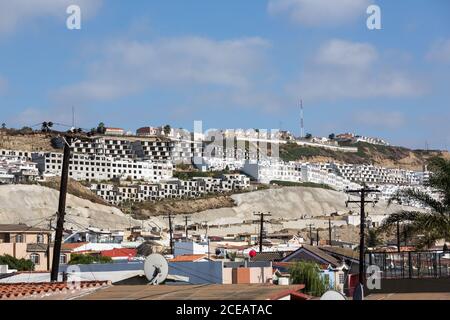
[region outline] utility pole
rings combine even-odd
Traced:
[[[63,233],[64,229],[64,221],[66,205],[67,188],[68,184],[69,168],[71,152],[71,148],[72,138],[66,135],[63,139],[65,139],[64,144],[64,149],[61,178],[60,187],[59,203],[58,208],[56,228],[54,247],[52,266],[51,273],[51,282],[57,282],[58,280],[59,267]]]
[[[208,235],[208,221],[204,221],[203,223],[205,224],[205,238],[207,242],[208,248],[208,259],[210,259],[210,241]]]
[[[329,222],[328,225],[329,223],[328,229],[329,241],[329,245],[332,246],[332,230],[331,221],[331,217],[328,222]]]
[[[319,246],[319,239],[320,241],[319,236],[319,230],[317,227],[316,232],[316,245]]]
[[[174,254],[173,241],[173,231],[172,218],[172,214],[170,213],[168,213],[168,216],[164,218],[169,220],[169,229],[170,247],[170,251],[172,255]]]
[[[401,252],[400,234],[400,223],[401,222],[397,221],[397,226],[396,224],[397,230],[397,242],[398,252]]]
[[[69,171],[72,143],[76,140],[88,140],[91,135],[90,133],[85,134],[81,128],[72,128],[71,130],[64,132],[53,130],[54,123],[50,121],[51,122],[43,122],[42,125],[41,130],[47,134],[50,134],[56,137],[61,137],[64,141],[64,146],[62,166],[60,185],[60,190],[56,224],[54,246],[52,263],[50,277],[51,282],[58,282],[58,278],[60,259],[63,233],[64,229],[64,219],[65,215],[67,191],[69,176]]]
[[[50,270],[50,261],[51,245],[52,231],[51,233],[52,227],[52,218],[50,218],[49,221],[49,228],[50,234],[48,236],[48,240],[47,238],[48,243],[47,248],[47,269]]]
[[[313,245],[312,230],[313,224],[309,224],[308,227],[309,225],[309,233],[310,243],[311,247]]]
[[[263,250],[263,246],[264,228],[264,223],[267,222],[269,223],[269,221],[265,221],[264,218],[264,217],[271,216],[270,212],[266,213],[260,212],[253,215],[258,216],[260,216],[260,222],[259,220],[260,225],[260,229],[259,246],[259,252],[262,252]]]
[[[346,190],[345,192],[349,194],[357,194],[361,197],[359,200],[346,200],[346,207],[350,203],[356,203],[360,205],[360,234],[359,257],[359,286],[355,291],[354,300],[363,300],[364,298],[363,288],[365,279],[365,216],[365,205],[368,203],[372,203],[374,204],[378,202],[377,200],[374,201],[366,200],[366,196],[372,193],[379,193],[380,191],[376,189],[371,189],[364,185],[361,189],[353,190]]]
[[[188,216],[185,216],[185,231],[186,243],[188,240],[188,223],[190,219]]]

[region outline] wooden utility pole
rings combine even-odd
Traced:
[[[398,220],[396,225],[397,229],[397,242],[398,252],[401,252],[401,248],[400,235],[400,223]]]
[[[269,221],[265,221],[264,218],[264,217],[271,216],[270,212],[266,213],[260,212],[259,213],[255,213],[253,214],[260,217],[260,222],[259,220],[260,225],[260,229],[259,244],[259,252],[261,252],[263,251],[263,247],[264,229],[264,224],[265,222],[269,223]]]
[[[310,244],[312,247],[313,243],[312,230],[312,228],[314,225],[312,224],[307,225],[309,226],[309,232]]]
[[[169,220],[169,231],[170,251],[172,255],[174,254],[173,241],[173,231],[172,218],[172,214],[170,213],[168,213],[167,217],[164,217]]]
[[[329,222],[328,225],[329,225],[328,228],[329,244],[331,247],[332,245],[332,233],[331,218],[330,218],[328,222]]]
[[[316,245],[319,246],[319,239],[320,241],[319,236],[319,230],[317,227],[316,232]]]
[[[360,205],[360,234],[359,257],[359,287],[362,291],[365,280],[365,222],[365,205],[368,203],[372,203],[374,204],[378,202],[377,200],[371,201],[366,200],[366,196],[372,193],[379,193],[380,191],[376,189],[371,189],[364,185],[361,189],[353,190],[346,190],[346,193],[351,194],[358,194],[361,198],[358,200],[346,200],[346,206],[351,203],[356,203]],[[363,299],[363,293],[361,290],[357,297]]]
[[[66,205],[66,201],[68,182],[72,138],[68,136],[65,136],[62,169],[60,188],[59,203],[58,207],[56,229],[54,246],[52,266],[51,273],[51,282],[57,282],[58,280],[59,267],[63,233],[64,229],[64,221]]]
[[[208,221],[203,221],[203,222],[205,225],[205,238],[207,242],[208,248],[208,259],[210,259],[210,241],[208,235]]]
[[[190,219],[188,216],[185,216],[185,233],[186,241],[188,241],[188,223]]]

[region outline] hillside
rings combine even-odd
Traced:
[[[317,227],[328,228],[328,216],[332,213],[338,212],[341,217],[336,217],[333,223],[337,227],[347,225],[341,215],[347,215],[350,211],[359,212],[359,207],[351,207],[347,208],[345,204],[347,197],[346,193],[318,188],[298,187],[285,187],[232,195],[231,198],[234,202],[234,206],[212,209],[194,213],[190,216],[192,223],[200,224],[207,220],[212,234],[225,234],[240,232],[258,232],[258,223],[252,223],[255,219],[254,212],[270,212],[272,216],[267,219],[272,221],[267,226],[269,232],[277,232],[284,229],[303,229],[311,222]],[[393,204],[389,207],[385,201],[381,201],[374,207],[366,208],[369,215],[380,215],[389,214],[406,207]],[[161,216],[151,216],[150,219],[158,224],[167,226],[168,221]],[[176,219],[176,223],[181,223],[183,219]]]
[[[372,164],[392,168],[401,168],[411,170],[421,170],[430,158],[437,156],[450,159],[450,154],[444,151],[430,150],[431,151],[421,150],[411,150],[407,148],[394,146],[385,146],[375,145],[359,142],[351,145],[358,148],[358,152],[354,153],[339,152],[321,148],[300,146],[292,143],[280,146],[280,155],[283,160],[288,161],[294,161],[298,160],[314,162],[326,162],[333,161],[357,164]]]
[[[288,161],[294,161],[298,160],[314,162],[323,162],[334,161],[358,164],[373,164],[390,168],[400,168],[412,170],[421,170],[431,157],[438,156],[450,159],[450,153],[436,150],[412,150],[404,147],[392,146],[380,146],[359,142],[350,146],[358,146],[358,152],[354,153],[339,152],[316,147],[299,146],[292,143],[285,144],[280,146],[280,155],[283,160]],[[14,149],[26,151],[55,151],[51,143],[51,137],[45,134],[36,132],[32,133],[26,131],[16,130],[0,130],[0,149]],[[181,173],[180,178],[186,178],[187,174]]]
[[[51,138],[49,135],[42,133],[30,133],[18,131],[6,130],[0,130],[0,149],[11,149],[25,151],[55,151],[51,143]]]
[[[30,226],[36,226],[47,227],[49,223],[49,217],[55,217],[58,205],[59,192],[46,187],[34,185],[0,185],[0,224],[5,224],[24,223]],[[68,228],[73,227],[76,229],[85,228],[89,226],[104,228],[119,229],[142,224],[142,221],[137,221],[124,214],[117,208],[94,203],[90,201],[73,196],[69,194],[67,198],[66,225]]]

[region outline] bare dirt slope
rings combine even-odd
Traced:
[[[45,219],[55,215],[58,205],[59,192],[46,187],[33,185],[0,185],[0,224],[7,224],[24,223],[30,226],[38,226],[47,227],[49,222]],[[141,221],[137,221],[129,218],[118,209],[113,207],[93,203],[87,200],[81,199],[69,194],[67,198],[67,227],[73,226],[76,229],[84,228],[91,226],[102,228],[120,229],[134,225],[141,225]]]
[[[6,149],[26,151],[32,151],[36,152],[43,151],[57,151],[53,147],[51,143],[51,136],[41,133],[26,134],[14,133],[7,132],[3,130],[0,130],[0,149]]]
[[[191,215],[191,221],[199,224],[206,220],[212,228],[220,226],[217,230],[211,229],[211,234],[225,234],[235,232],[255,232],[259,226],[250,222],[256,219],[253,212],[270,212],[272,224],[268,225],[268,231],[277,231],[288,228],[297,229],[305,228],[310,223],[314,223],[317,227],[328,228],[328,220],[318,218],[337,212],[341,215],[347,215],[350,211],[359,212],[359,207],[347,208],[345,204],[347,197],[346,193],[317,188],[295,187],[285,187],[235,195],[231,196],[236,206],[202,211]],[[386,202],[382,201],[374,208],[367,207],[367,212],[371,215],[380,215],[389,214],[405,207],[394,205],[388,207]],[[159,216],[150,218],[161,225],[167,225],[166,220]],[[347,225],[343,219],[333,222],[337,226]],[[176,223],[183,223],[180,218]]]

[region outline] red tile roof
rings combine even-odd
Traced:
[[[181,255],[169,260],[169,262],[195,262],[200,260],[206,257],[206,255],[202,254],[196,254],[194,255]]]
[[[57,282],[53,283],[26,283],[4,284],[0,284],[0,299],[18,299],[22,298],[31,297],[34,295],[52,294],[63,293],[69,291],[73,291],[74,289],[69,283],[61,282]],[[86,289],[105,286],[111,284],[107,281],[88,281],[84,282],[80,282],[78,287],[80,289]]]
[[[63,243],[62,246],[62,250],[64,250],[71,251],[84,245],[88,243],[86,242],[78,242],[76,243]]]
[[[101,256],[112,257],[110,258],[125,257],[135,257],[137,253],[137,251],[136,249],[124,248],[114,248],[116,249],[102,251],[101,254]]]

